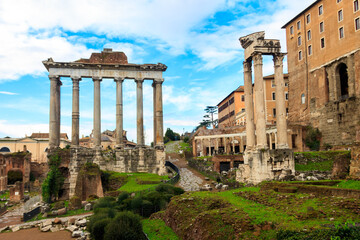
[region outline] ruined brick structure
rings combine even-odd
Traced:
[[[358,113],[360,109],[360,26],[360,14],[358,2],[349,1],[317,0],[285,25],[287,40],[289,83],[289,117],[290,125],[301,126],[311,125],[319,129],[322,133],[322,143],[335,146],[344,145],[350,145],[354,142],[360,140],[360,117]]]

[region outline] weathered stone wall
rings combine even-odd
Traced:
[[[10,194],[10,201],[12,202],[16,202],[16,203],[21,201],[24,197],[24,184],[20,182],[16,182],[15,186],[10,188],[9,190]]]
[[[263,181],[279,180],[284,179],[288,176],[295,174],[295,170],[294,155],[292,149],[276,149],[272,150],[266,149],[268,150],[259,150],[249,151],[245,152],[244,159],[244,164],[239,166],[239,168],[236,174],[236,180],[240,182],[249,183],[253,183],[257,184]]]
[[[84,201],[91,195],[95,195],[99,197],[103,197],[104,196],[101,179],[101,172],[99,167],[95,164],[85,164],[81,169],[78,175],[76,183],[75,194],[76,196],[80,197],[81,200]]]
[[[355,179],[356,179],[360,180],[360,146],[358,145],[352,147],[351,154],[350,172],[349,174],[350,178]]]
[[[242,164],[244,163],[244,159],[243,155],[216,155],[211,159],[214,164],[214,168],[213,170],[220,173],[220,163],[223,162],[229,162],[230,164],[230,168],[234,168],[234,162],[237,161],[242,163]]]
[[[1,153],[0,156],[0,191],[4,191],[7,190],[7,183],[8,179],[7,181],[6,166],[6,161],[3,155]]]
[[[5,174],[7,177],[8,172],[12,170],[13,171],[21,171],[23,175],[23,182],[26,186],[29,183],[30,179],[30,171],[31,153],[17,152],[16,153],[6,154],[0,154],[0,161],[5,162],[6,165],[5,170]]]
[[[35,178],[35,179],[39,179],[41,180],[45,178],[49,169],[48,163],[43,163],[31,162],[30,165],[30,171]]]

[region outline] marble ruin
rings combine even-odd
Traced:
[[[295,173],[295,168],[293,152],[288,145],[285,100],[285,94],[284,89],[285,85],[283,73],[283,59],[286,54],[281,52],[280,40],[265,39],[265,32],[257,32],[239,39],[244,51],[245,58],[244,65],[244,83],[246,114],[246,150],[244,156],[244,164],[239,166],[237,173],[237,180],[241,182],[260,183],[261,181],[279,179]],[[263,60],[262,55],[272,55],[274,63],[276,92],[276,122],[277,134],[276,149],[269,149],[266,132],[265,108],[263,75]],[[254,62],[254,89],[252,81],[252,62]],[[255,95],[256,113],[254,111],[253,90]]]
[[[132,64],[128,63],[126,55],[122,52],[115,52],[110,49],[105,49],[100,53],[93,53],[89,59],[81,59],[74,62],[56,62],[51,58],[42,62],[49,73],[50,87],[49,155],[53,149],[59,148],[60,136],[60,101],[61,77],[71,77],[73,84],[72,107],[72,129],[70,161],[69,167],[70,175],[70,192],[69,196],[72,197],[75,193],[77,175],[81,167],[88,161],[98,164],[101,170],[108,170],[120,172],[147,172],[160,174],[165,174],[166,170],[165,165],[165,157],[163,135],[163,115],[162,92],[162,84],[164,80],[161,74],[168,69],[166,65],[160,63],[156,64]],[[114,79],[116,86],[116,128],[116,147],[113,154],[107,155],[101,150],[101,127],[100,88],[102,79]],[[92,78],[94,85],[94,114],[93,127],[94,147],[91,149],[80,147],[79,142],[79,90],[81,78]],[[136,83],[137,115],[137,147],[132,149],[124,147],[123,138],[123,96],[122,85],[125,79],[133,79]],[[143,84],[144,80],[153,80],[154,106],[154,148],[146,147],[144,140],[143,111]]]

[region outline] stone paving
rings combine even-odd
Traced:
[[[180,168],[180,178],[179,185],[186,191],[199,191],[203,183],[203,180],[195,175],[194,176],[193,172],[186,168]]]

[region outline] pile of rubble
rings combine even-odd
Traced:
[[[206,184],[202,187],[201,187],[200,191],[212,191],[214,186],[215,189],[220,190],[228,190],[229,188],[229,186],[227,185],[222,184],[222,183],[213,182],[210,184]],[[213,188],[212,186],[210,185],[213,185]]]
[[[12,232],[16,232],[22,229],[26,229],[38,227],[42,232],[54,232],[66,230],[71,232],[73,238],[77,238],[79,240],[83,240],[90,239],[90,233],[85,231],[88,220],[86,218],[85,214],[84,217],[77,218],[71,217],[65,218],[59,219],[61,218],[50,219],[39,221],[31,222],[24,224],[11,227],[6,227],[0,230],[2,231],[11,230]]]

